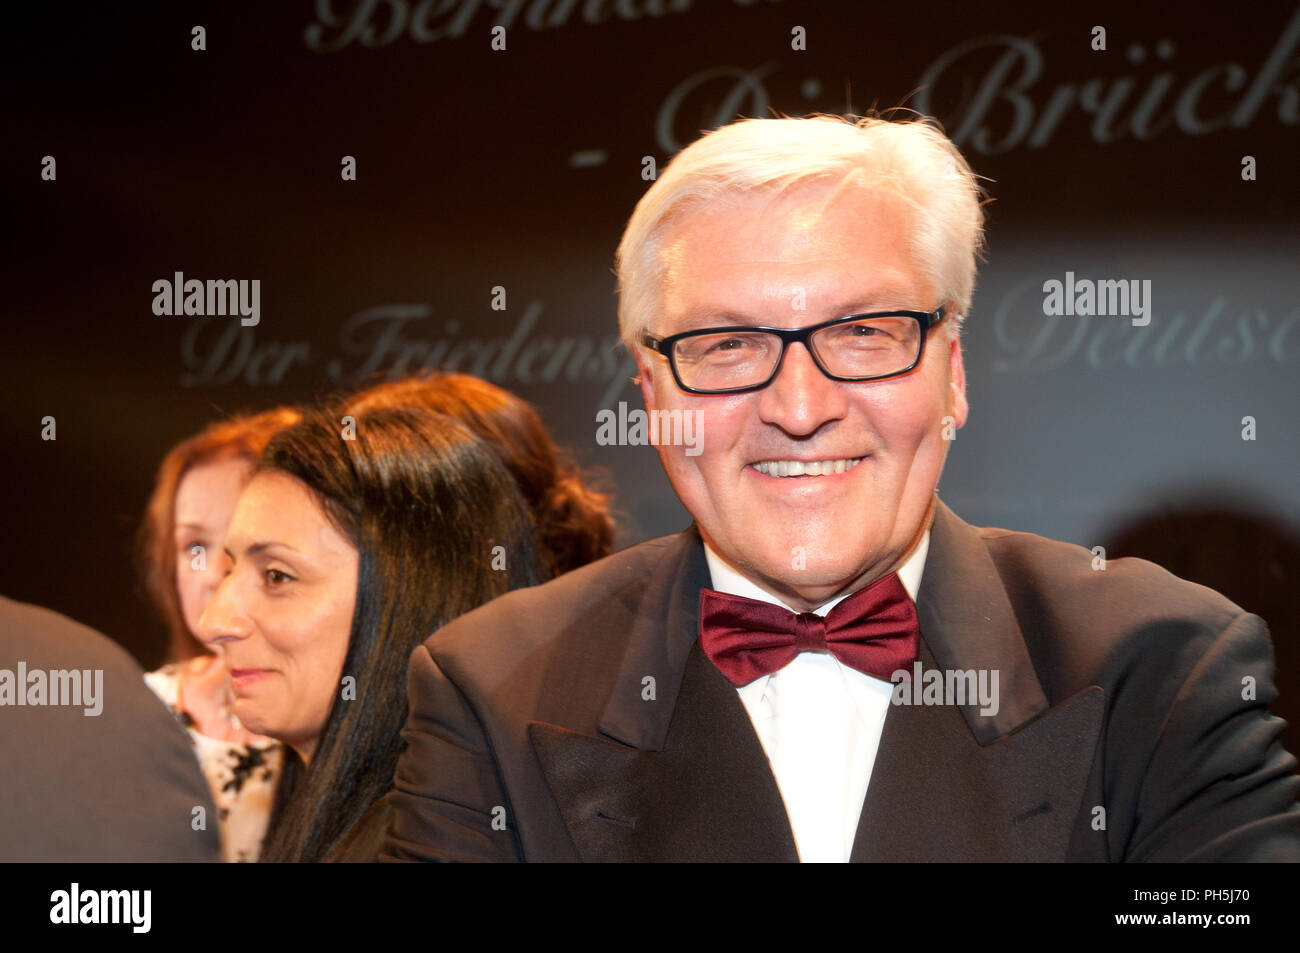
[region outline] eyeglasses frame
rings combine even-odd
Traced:
[[[943,320],[947,309],[941,304],[932,312],[904,310],[860,313],[830,320],[816,325],[798,329],[786,329],[763,326],[732,326],[695,329],[658,339],[647,332],[642,334],[640,343],[666,358],[677,386],[684,392],[704,396],[715,396],[745,393],[760,390],[770,385],[780,372],[790,344],[801,343],[819,370],[829,379],[839,382],[857,383],[890,379],[909,373],[917,367],[923,359],[928,332]],[[859,320],[884,317],[907,317],[917,321],[921,329],[920,346],[915,360],[904,369],[887,374],[868,377],[843,377],[832,374],[824,365],[810,344],[810,335],[830,327]],[[782,342],[782,350],[770,376],[763,382],[753,385],[722,390],[689,388],[682,382],[673,353],[676,342],[686,338],[714,334],[761,332],[778,336]]]

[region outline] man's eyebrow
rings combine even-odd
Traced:
[[[729,326],[757,325],[763,322],[726,309],[693,309],[682,317],[678,323],[683,330],[697,328]]]
[[[843,315],[904,310],[913,310],[928,311],[932,309],[932,305],[928,302],[917,301],[912,297],[895,297],[872,300],[864,304],[855,304],[838,309]]]
[[[846,315],[879,311],[902,310],[916,310],[929,311],[933,306],[933,302],[917,300],[915,292],[903,288],[885,287],[868,294],[844,301],[836,310],[839,314]]]
[[[930,310],[934,303],[917,300],[914,293],[902,289],[886,288],[867,295],[849,299],[827,312],[829,319],[866,313],[901,310]],[[772,326],[770,322],[726,308],[699,307],[690,309],[678,321],[680,330],[730,326]],[[790,326],[788,321],[781,326]]]

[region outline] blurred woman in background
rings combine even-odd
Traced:
[[[231,674],[237,716],[249,729],[280,739],[290,748],[262,858],[268,861],[375,860],[390,812],[383,796],[391,788],[407,711],[407,664],[413,649],[450,620],[512,589],[549,579],[550,560],[540,548],[529,510],[509,473],[492,448],[451,417],[412,407],[346,408],[313,413],[272,439],[237,505],[226,539],[225,578],[204,612],[197,634],[223,655]]]
[[[609,555],[615,535],[608,495],[596,491],[584,481],[574,461],[553,442],[537,411],[528,402],[482,379],[463,374],[433,373],[376,385],[351,397],[345,412],[354,414],[381,407],[416,406],[451,415],[489,443],[516,481],[532,513],[552,577]]]
[[[238,499],[270,437],[300,419],[297,411],[282,408],[219,422],[174,446],[162,460],[139,539],[144,582],[169,631],[168,665],[145,676],[146,683],[164,701],[187,730],[218,810],[223,855],[227,861],[255,861],[269,820],[281,756],[280,742],[250,733],[232,713],[232,700],[225,666],[194,638],[199,618],[220,580],[220,558],[225,532]]]

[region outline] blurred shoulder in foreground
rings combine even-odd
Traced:
[[[142,678],[143,672],[124,650],[100,633],[49,610],[0,597],[0,765],[0,862],[210,861],[218,859],[218,825],[212,801],[186,736]]]

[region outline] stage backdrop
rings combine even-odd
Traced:
[[[844,0],[305,0],[278,4],[99,5],[92,13],[53,2],[11,26],[2,177],[9,251],[4,260],[5,594],[56,608],[117,638],[148,665],[160,660],[162,629],[140,599],[130,546],[159,459],[170,445],[222,414],[309,400],[386,376],[437,366],[481,375],[536,402],[556,436],[617,489],[622,545],[681,528],[687,521],[648,447],[599,445],[597,414],[640,407],[630,357],[617,347],[612,257],[624,223],[654,172],[700,132],[742,115],[841,113],[904,105],[939,118],[990,188],[989,243],[965,340],[971,418],[954,443],[939,492],[963,518],[1104,548],[1107,558],[1142,554],[1222,591],[1271,622],[1284,678],[1283,714],[1296,710],[1297,463],[1300,255],[1300,11],[1291,3],[1224,4],[1212,12],[1125,2],[1050,9],[1039,3],[890,5]],[[248,318],[155,314],[155,281],[257,280]],[[1078,314],[1089,286],[1120,315]]]

